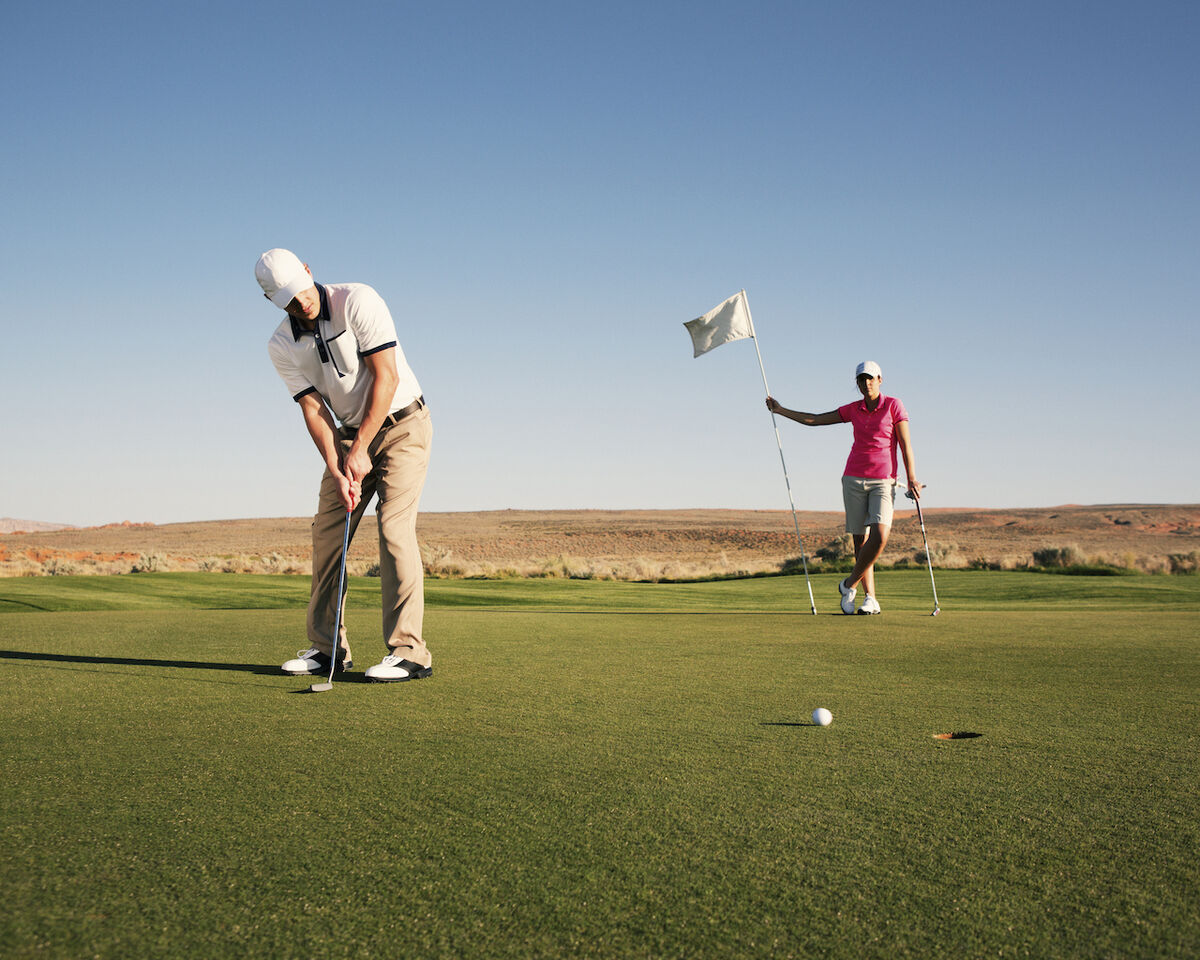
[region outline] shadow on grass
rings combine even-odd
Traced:
[[[800,727],[818,727],[819,725],[810,721],[793,721],[789,722],[779,721],[765,721],[758,725],[763,726]]]
[[[162,668],[240,672],[263,676],[301,680],[309,680],[308,676],[291,677],[283,673],[278,665],[272,665],[207,661],[172,660],[106,656],[95,656],[0,650],[0,660],[30,661],[40,663],[76,664],[85,666],[100,665],[135,666]],[[334,683],[367,683],[366,675],[338,674]],[[326,679],[326,674],[314,679]]]
[[[50,612],[49,608],[24,601],[16,600],[9,598],[0,598],[0,603],[4,603],[27,608],[41,612]]]

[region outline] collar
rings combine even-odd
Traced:
[[[873,410],[868,407],[866,398],[860,398],[859,403],[859,407],[868,414],[877,414],[882,410],[887,399],[887,396],[881,393],[877,405]]]
[[[328,323],[330,319],[327,294],[325,288],[320,284],[314,284],[318,290],[320,301],[320,311],[313,324],[317,324],[323,320]],[[299,341],[302,335],[312,335],[313,331],[302,326],[298,319],[288,314],[291,324],[291,328],[295,342]]]

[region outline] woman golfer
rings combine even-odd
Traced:
[[[897,446],[903,458],[909,492],[918,499],[922,485],[916,480],[913,454],[907,414],[901,400],[881,394],[882,373],[875,361],[865,361],[856,368],[856,383],[863,400],[846,404],[828,413],[814,414],[787,409],[770,396],[765,403],[772,412],[808,426],[831,425],[849,421],[853,426],[854,440],[842,480],[847,532],[853,536],[856,562],[851,575],[838,583],[843,614],[854,614],[857,589],[860,582],[865,586],[865,596],[857,614],[879,614],[881,610],[875,595],[874,566],[888,539],[893,517],[893,500],[897,477]]]

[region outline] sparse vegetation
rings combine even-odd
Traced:
[[[967,567],[972,570],[998,570],[1002,569],[1001,564],[997,561],[982,557],[978,557],[971,560]]]
[[[1046,547],[1032,551],[1034,566],[1049,569],[1075,567],[1080,566],[1086,563],[1086,559],[1077,546],[1071,545],[1060,547]]]
[[[917,565],[925,565],[931,560],[934,567],[949,569],[958,569],[968,566],[968,562],[960,552],[957,544],[934,541],[930,541],[928,555],[923,549],[916,552],[915,561]]]
[[[130,574],[146,573],[167,572],[168,561],[158,553],[143,553],[139,557],[131,566]]]
[[[1194,550],[1186,554],[1178,553],[1168,555],[1169,571],[1173,574],[1195,574],[1200,568],[1200,551]]]
[[[790,511],[511,511],[421,515],[418,528],[425,572],[430,579],[546,579],[655,582],[701,580],[803,573]],[[1200,569],[1200,507],[1158,506],[1133,508],[1081,507],[1018,511],[925,511],[932,559],[937,569],[1133,572],[1188,575]],[[306,518],[159,525],[116,524],[104,527],[0,535],[0,577],[183,572],[311,574],[311,522]],[[811,573],[845,572],[853,563],[852,539],[843,532],[841,513],[805,513],[798,516]],[[880,567],[925,567],[926,559],[915,517],[902,511],[898,515]],[[377,526],[364,522],[351,549],[348,568],[352,575],[378,576]]]
[[[79,574],[82,571],[80,565],[68,559],[56,557],[50,557],[42,564],[43,572],[49,576],[67,576]]]

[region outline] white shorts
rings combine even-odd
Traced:
[[[868,526],[884,525],[890,527],[893,521],[893,500],[897,481],[891,478],[879,479],[843,476],[842,480],[847,532],[853,535],[865,535]]]

